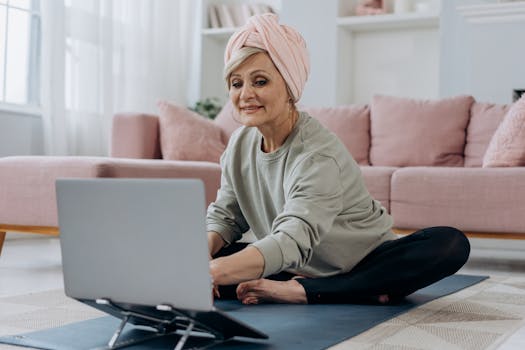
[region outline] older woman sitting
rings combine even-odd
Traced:
[[[456,272],[467,260],[471,248],[463,233],[451,227],[436,227],[424,229],[399,239],[391,231],[393,220],[380,203],[372,198],[364,185],[358,165],[341,142],[315,119],[296,108],[309,72],[308,54],[304,40],[293,28],[279,24],[276,14],[265,14],[250,18],[247,24],[230,38],[225,54],[225,77],[231,100],[238,114],[238,121],[244,125],[234,133],[221,159],[222,178],[216,201],[208,207],[207,224],[211,274],[216,288],[216,296],[224,298],[236,297],[244,303],[253,304],[267,301],[290,303],[318,303],[387,302],[400,298]],[[258,239],[252,244],[236,243],[250,228]]]

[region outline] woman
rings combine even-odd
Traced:
[[[303,37],[292,28],[278,24],[276,15],[267,14],[252,17],[247,24],[230,38],[225,53],[225,77],[231,100],[243,126],[234,133],[221,159],[222,177],[217,199],[208,207],[207,224],[211,274],[219,297],[236,297],[247,305],[265,302],[305,303],[388,302],[407,295],[457,271],[467,260],[470,248],[467,238],[458,230],[448,227],[428,228],[399,239],[391,231],[392,219],[379,202],[373,200],[364,185],[359,168],[342,143],[316,120],[296,108],[309,72],[308,56]],[[258,239],[250,245],[235,243],[250,228]]]

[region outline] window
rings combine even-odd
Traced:
[[[40,31],[40,13],[38,0],[0,0],[0,104],[20,105],[34,107],[39,106],[39,81]]]

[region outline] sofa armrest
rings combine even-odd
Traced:
[[[111,157],[126,158],[153,159],[157,159],[161,158],[159,135],[159,126],[158,117],[154,115],[135,113],[118,113],[113,118],[111,141],[111,149],[110,153]]]
[[[205,186],[206,205],[215,200],[220,183],[221,173],[220,165],[216,163],[193,161],[174,161],[155,159],[133,159],[102,157],[83,157],[73,156],[61,157],[39,156],[0,157],[0,225],[21,226],[56,227],[58,223],[57,219],[55,181],[59,178],[197,178],[202,180]]]

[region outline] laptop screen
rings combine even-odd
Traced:
[[[105,298],[115,302],[154,306],[160,304],[168,304],[177,308],[204,311],[213,310],[213,305],[205,226],[205,196],[203,183],[196,179],[59,179],[56,183],[58,212],[65,290],[67,296],[78,299],[93,299]]]

